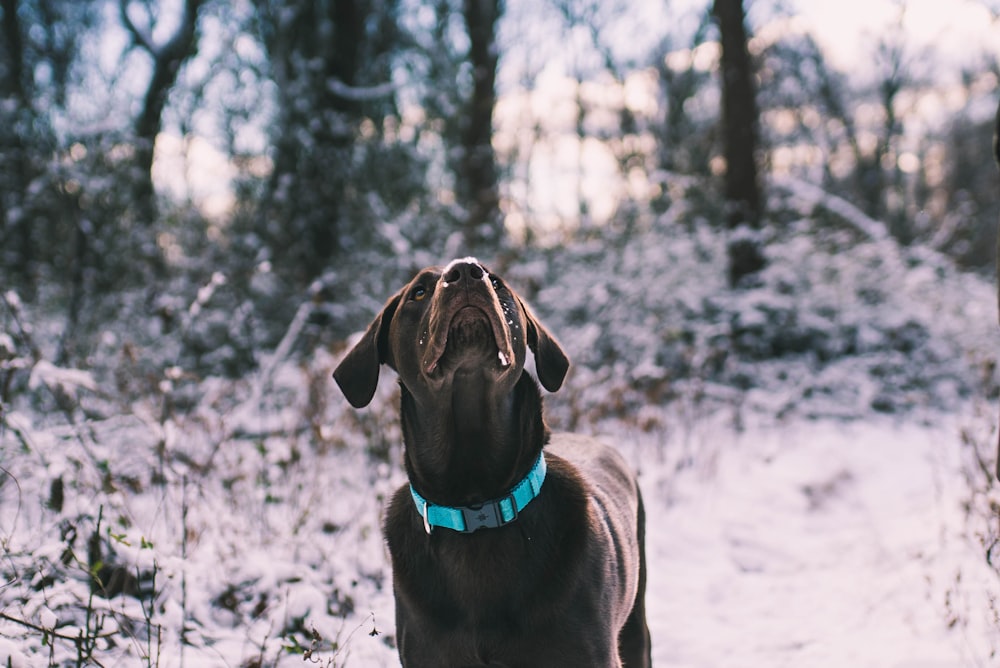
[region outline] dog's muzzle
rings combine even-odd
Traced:
[[[462,311],[476,309],[486,321],[483,325],[490,331],[497,350],[497,359],[501,368],[508,368],[516,358],[508,323],[511,319],[492,284],[489,274],[475,258],[469,257],[452,261],[443,271],[435,291],[433,309],[428,331],[428,346],[423,358],[423,367],[428,374],[433,374],[438,368],[448,348],[449,343],[455,334],[454,323],[470,316]]]

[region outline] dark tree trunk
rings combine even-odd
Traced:
[[[472,68],[473,88],[464,116],[461,134],[462,151],[456,175],[458,201],[468,211],[465,223],[465,239],[470,252],[493,251],[500,236],[500,219],[497,166],[492,143],[492,116],[496,101],[496,76],[499,51],[496,42],[497,27],[502,11],[501,0],[464,0],[464,16],[470,41],[468,60]]]
[[[155,196],[151,172],[154,156],[155,139],[162,126],[162,116],[170,92],[175,84],[181,67],[185,61],[196,53],[197,43],[196,27],[199,9],[205,0],[185,0],[181,22],[176,31],[161,47],[153,44],[151,34],[145,33],[132,21],[128,14],[129,0],[119,0],[119,9],[122,22],[136,43],[153,58],[153,71],[144,96],[143,105],[134,127],[135,139],[135,175],[134,192],[136,203],[136,210],[141,222],[151,224],[156,217]]]
[[[28,104],[28,98],[24,85],[24,64],[23,43],[19,18],[17,14],[17,0],[1,0],[0,7],[3,12],[3,33],[4,41],[3,48],[5,61],[2,65],[2,83],[4,95],[13,95],[23,106]]]
[[[747,33],[744,22],[745,16],[741,0],[714,0],[713,14],[720,28],[722,51],[721,59],[722,111],[724,154],[726,163],[725,194],[727,205],[727,223],[730,229],[736,231],[729,245],[729,282],[734,286],[746,276],[757,272],[766,265],[758,233],[761,222],[761,194],[756,163],[758,144],[757,123],[758,119],[752,63],[747,46]]]
[[[998,105],[993,145],[994,156],[1000,168],[1000,105]],[[998,318],[1000,318],[1000,230],[998,230],[997,239],[997,262],[998,292]],[[1000,459],[998,459],[998,470],[1000,470]]]
[[[366,0],[333,0],[329,2],[294,0],[254,0],[264,26],[263,40],[272,65],[280,113],[272,133],[276,159],[258,225],[279,266],[291,273],[296,281],[307,283],[330,269],[341,249],[365,238],[366,220],[355,215],[358,194],[352,192],[356,176],[360,123],[368,119],[379,132],[392,97],[376,98],[365,95],[365,87],[392,81],[388,55],[396,46],[395,3]],[[373,16],[380,22],[377,28],[370,26]]]
[[[994,155],[997,161],[998,166],[1000,166],[1000,106],[998,106],[993,146],[994,150]],[[997,240],[997,271],[998,281],[1000,281],[1000,231],[998,231]],[[996,473],[998,478],[1000,478],[1000,436],[998,436],[998,449],[997,468]],[[998,309],[1000,309],[1000,283],[998,283]],[[998,310],[998,316],[1000,316],[1000,310]]]
[[[9,126],[2,134],[0,169],[4,183],[0,192],[0,240],[6,248],[3,258],[29,286],[33,278],[34,249],[30,217],[23,214],[27,187],[32,175],[22,129],[31,123],[33,112],[29,93],[26,87],[24,45],[16,0],[0,0],[0,7],[3,13],[3,39],[0,68],[0,98],[13,102],[12,113],[4,113],[4,122]]]

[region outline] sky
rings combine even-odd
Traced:
[[[980,0],[907,0],[904,11],[900,11],[900,2],[893,0],[839,0],[835,3],[821,0],[798,0],[795,4],[801,15],[820,38],[823,45],[838,66],[846,70],[864,66],[866,55],[865,45],[881,34],[901,24],[908,40],[912,40],[916,47],[936,46],[939,53],[953,62],[942,64],[948,68],[967,63],[969,54],[987,49],[1000,56],[1000,24],[991,16],[990,5],[996,12],[1000,7],[1000,3]]]
[[[626,5],[617,0],[595,4],[595,12],[579,11],[603,27],[595,37],[588,29],[563,30],[564,20],[537,3],[521,0],[510,3],[501,42],[507,50],[500,78],[502,95],[497,115],[498,148],[502,151],[517,145],[522,155],[530,155],[531,164],[515,172],[507,224],[516,231],[530,219],[534,226],[556,229],[576,223],[581,195],[587,202],[590,219],[600,222],[613,216],[619,197],[625,192],[641,201],[651,185],[639,178],[620,175],[613,151],[596,139],[577,139],[576,76],[584,79],[604,66],[597,52],[607,48],[622,70],[631,72],[626,81],[638,94],[633,99],[652,98],[649,79],[640,71],[656,48],[672,53],[667,57],[686,67],[692,37],[707,6],[706,0],[677,0]],[[927,95],[899,102],[913,107],[908,117],[907,132],[920,132],[947,124],[956,112],[968,112],[969,99],[962,85],[963,70],[974,72],[993,66],[1000,57],[1000,21],[994,19],[988,5],[1000,12],[1000,3],[965,0],[841,0],[788,0],[783,11],[774,10],[776,3],[749,0],[746,4],[757,49],[790,33],[813,34],[834,68],[848,74],[855,85],[874,84],[876,50],[881,41],[902,42],[906,67],[933,86]],[[589,85],[581,94],[592,108],[606,105],[613,108],[621,94],[611,85]],[[696,52],[695,68],[714,69],[718,50],[708,44]],[[986,118],[995,113],[994,95],[986,95],[977,115]],[[540,142],[530,129],[541,125],[548,133]],[[918,157],[907,152],[904,168],[912,169]],[[530,82],[531,94],[524,93],[525,82]],[[670,43],[660,43],[667,32]]]
[[[623,71],[638,70],[668,32],[674,49],[687,47],[707,4],[705,0],[650,0],[640,3],[616,0],[575,4],[578,19],[587,19],[603,27],[596,35],[585,29],[565,30],[565,18],[556,11],[554,3],[538,3],[533,0],[509,0],[499,36],[504,55],[498,77],[501,99],[496,118],[498,150],[530,152],[531,162],[516,170],[507,199],[526,205],[508,210],[508,224],[515,229],[529,218],[557,226],[579,214],[579,193],[597,193],[588,203],[591,216],[599,222],[613,215],[617,196],[607,195],[609,181],[641,191],[645,186],[633,179],[631,185],[618,174],[615,159],[598,140],[579,141],[575,135],[575,74],[587,77],[604,66],[600,51],[604,48]],[[928,124],[939,124],[968,102],[958,90],[963,70],[990,66],[982,60],[984,53],[1000,60],[1000,21],[994,20],[990,8],[1000,13],[1000,1],[944,0],[787,0],[791,12],[776,13],[772,2],[747,1],[750,22],[759,40],[771,40],[784,31],[808,31],[815,36],[835,67],[859,77],[870,71],[877,41],[904,36],[912,66],[932,78],[946,91],[921,108]],[[228,183],[236,172],[208,137],[190,137],[185,141],[169,131],[159,140],[154,179],[162,191],[179,198],[190,197],[210,218],[223,219],[233,202]],[[628,78],[635,99],[647,98],[641,74]],[[591,89],[590,97],[607,99],[618,94],[610,88]],[[554,135],[540,142],[530,130],[539,125]],[[947,87],[956,88],[956,94],[948,95]]]

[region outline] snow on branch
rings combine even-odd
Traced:
[[[336,78],[332,78],[327,81],[327,89],[334,95],[347,101],[362,102],[387,97],[393,94],[399,88],[396,84],[389,82],[369,87],[357,87],[351,86]]]
[[[136,43],[149,53],[156,56],[158,51],[153,42],[151,36],[142,31],[134,22],[128,12],[129,0],[120,0],[119,5],[119,11],[121,22]]]
[[[785,178],[775,179],[775,185],[785,189],[794,196],[806,202],[813,207],[820,207],[836,215],[873,241],[882,241],[888,239],[890,235],[883,223],[870,217],[850,202],[836,195],[827,192],[818,186],[799,179]]]

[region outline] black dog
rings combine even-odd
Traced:
[[[426,268],[390,300],[333,374],[352,406],[367,406],[374,394],[382,362],[399,373],[406,470],[411,484],[396,491],[388,509],[384,529],[392,561],[399,654],[405,667],[536,666],[540,668],[649,667],[650,639],[645,617],[644,515],[639,490],[623,459],[612,449],[584,436],[550,434],[543,420],[541,396],[536,383],[524,369],[527,348],[533,350],[538,379],[549,392],[559,389],[570,364],[564,351],[523,302],[504,282],[470,257],[439,268]]]

